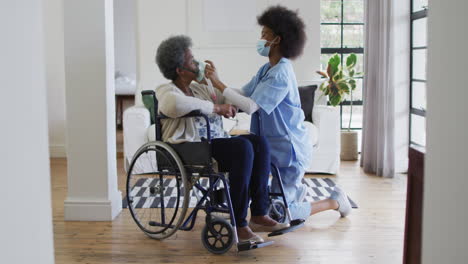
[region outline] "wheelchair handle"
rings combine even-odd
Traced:
[[[142,96],[143,96],[147,95],[152,96],[154,105],[153,113],[155,118],[155,139],[161,141],[162,135],[162,129],[161,125],[160,120],[165,119],[170,119],[170,117],[168,117],[163,114],[158,115],[158,102],[154,90],[145,90],[141,92]],[[204,114],[199,110],[194,110],[183,116],[182,116],[178,118],[198,117],[202,117],[204,118],[206,122],[207,134],[207,139],[210,143],[211,141],[211,136],[210,125],[208,116]]]

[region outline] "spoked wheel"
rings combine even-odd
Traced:
[[[211,223],[207,223],[203,229],[201,234],[202,242],[206,249],[212,253],[217,254],[223,254],[229,250],[232,246],[234,242],[234,235],[233,228],[229,222],[222,218],[214,217],[211,221]]]
[[[282,201],[273,199],[269,209],[269,216],[276,221],[280,223],[285,223],[286,219],[286,207]]]
[[[140,148],[134,156],[128,170],[126,191],[127,191],[126,201],[132,216],[138,226],[144,233],[153,238],[158,239],[163,239],[168,237],[175,233],[181,225],[185,217],[190,199],[189,193],[191,188],[188,185],[187,176],[183,164],[175,151],[168,145],[159,141],[147,143]]]

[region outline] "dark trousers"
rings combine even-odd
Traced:
[[[220,171],[227,171],[229,174],[229,182],[231,198],[237,227],[243,227],[247,225],[246,217],[249,204],[249,197],[252,201],[250,206],[252,216],[259,216],[267,214],[269,204],[268,189],[268,180],[270,169],[270,149],[266,138],[254,135],[244,135],[230,138],[220,138],[212,140],[212,153],[219,165]]]

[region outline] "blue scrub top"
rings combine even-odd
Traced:
[[[260,109],[253,114],[251,124],[251,132],[256,134],[265,136],[269,141],[271,149],[272,161],[280,167],[300,166],[305,170],[311,153],[311,146],[309,146],[306,129],[303,123],[305,117],[301,107],[300,99],[296,77],[291,63],[289,59],[283,58],[272,68],[269,63],[262,66],[253,79],[242,88],[244,94],[256,102]]]

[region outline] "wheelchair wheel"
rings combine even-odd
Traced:
[[[276,221],[280,223],[285,223],[286,219],[286,207],[282,201],[278,200],[272,200],[272,202],[269,209],[269,216]]]
[[[203,229],[201,235],[202,242],[205,248],[212,253],[217,254],[223,254],[229,250],[232,246],[234,242],[234,235],[233,228],[230,223],[226,220],[222,218],[213,217],[211,223],[207,223]]]
[[[134,156],[128,170],[126,191],[127,195],[126,199],[127,205],[134,220],[140,229],[149,236],[156,239],[163,239],[168,237],[175,233],[181,225],[185,217],[190,199],[190,189],[184,167],[177,153],[168,145],[159,141],[147,143],[141,147]]]

